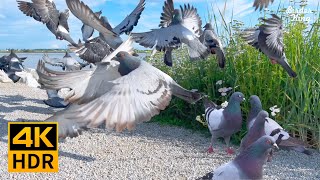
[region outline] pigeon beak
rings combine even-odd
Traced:
[[[275,143],[272,145],[277,149],[279,149],[278,145]]]

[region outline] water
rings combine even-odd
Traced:
[[[41,59],[44,53],[16,53],[18,57],[27,57],[27,58],[23,63],[23,65],[27,68],[29,68],[36,69],[38,61]],[[60,59],[64,57],[65,53],[47,53],[50,58],[60,58]],[[69,54],[79,62],[83,62],[83,60],[77,56],[76,57],[75,53],[71,53]],[[146,53],[138,53],[140,58],[143,59],[146,57]],[[0,57],[5,56],[3,55],[7,55],[10,53],[0,53]]]

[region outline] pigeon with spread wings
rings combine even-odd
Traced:
[[[47,28],[56,36],[56,39],[63,40],[65,40],[74,45],[76,45],[76,44],[71,37],[69,33],[68,19],[69,15],[69,10],[67,9],[63,12],[59,12],[56,8],[56,7],[55,3],[51,0],[32,0],[32,2],[18,1],[18,6],[20,10],[21,11],[27,16],[33,17],[36,20],[45,24],[46,24]]]
[[[256,48],[265,54],[270,59],[273,64],[280,64],[287,72],[291,77],[295,77],[298,75],[292,69],[288,63],[284,50],[283,37],[283,25],[281,19],[276,15],[272,13],[272,17],[268,19],[262,19],[263,23],[259,28],[255,29],[250,28],[243,31],[241,35],[244,40],[249,44]]]
[[[255,10],[259,9],[260,11],[264,8],[267,8],[269,5],[270,4],[274,2],[274,0],[255,0],[253,6],[254,8],[255,6]]]
[[[165,63],[168,65],[172,65],[171,54],[172,49],[179,47],[182,43],[188,45],[188,52],[191,60],[205,59],[209,53],[205,45],[200,42],[198,38],[200,37],[201,33],[201,19],[197,12],[197,9],[192,6],[188,5],[180,6],[180,9],[174,9],[173,0],[166,0],[163,8],[163,12],[161,16],[160,29],[153,29],[149,32],[137,33],[132,33],[134,40],[142,46],[150,48],[154,48],[159,51],[165,51],[166,55],[164,61],[170,63]]]
[[[202,98],[201,94],[195,91],[190,91],[183,88],[179,85],[169,76],[148,63],[130,55],[128,52],[134,41],[130,38],[113,52],[103,59],[101,63],[97,63],[95,70],[87,70],[67,72],[59,72],[51,70],[45,67],[43,62],[39,62],[37,70],[39,77],[39,82],[45,87],[51,89],[69,88],[72,89],[66,97],[65,100],[71,103],[69,107],[49,118],[48,121],[59,121],[59,135],[61,138],[69,136],[70,137],[78,136],[82,129],[98,126],[104,122],[107,128],[114,128],[118,131],[125,129],[133,129],[136,124],[141,122],[148,121],[154,116],[159,114],[160,110],[164,110],[169,104],[173,95],[192,103],[196,102]]]

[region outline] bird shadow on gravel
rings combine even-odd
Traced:
[[[95,158],[88,156],[81,155],[73,153],[67,152],[60,150],[59,151],[59,156],[62,156],[77,160],[82,161],[88,162],[92,162],[96,160]]]
[[[49,109],[51,108],[40,107],[38,106],[26,105],[22,102],[29,101],[36,104],[44,104],[42,100],[36,99],[25,98],[25,97],[18,95],[13,96],[9,96],[5,95],[6,96],[0,95],[0,102],[4,102],[8,104],[13,107],[7,107],[0,104],[0,112],[5,113],[10,113],[15,111],[18,110],[35,113],[42,114],[52,114],[52,110]]]

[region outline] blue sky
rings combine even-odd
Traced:
[[[16,0],[0,0],[0,49],[12,48],[16,49],[55,48],[67,48],[67,42],[56,40],[54,35],[41,23],[36,21],[32,18],[26,16],[18,9]],[[215,13],[218,14],[218,9],[222,10],[226,1],[226,7],[225,16],[227,21],[230,21],[232,11],[235,19],[245,22],[245,26],[254,26],[257,22],[258,17],[262,16],[262,14],[252,8],[253,0],[174,0],[176,6],[185,3],[189,3],[195,6],[204,23],[208,16],[207,11],[208,5],[212,4]],[[102,10],[104,15],[107,16],[112,25],[116,25],[121,22],[123,18],[131,12],[140,0],[82,0],[87,4],[95,11]],[[133,32],[141,32],[148,31],[153,28],[157,28],[160,20],[160,15],[162,11],[163,0],[146,0],[146,7],[137,26],[134,28]],[[71,34],[74,40],[81,38],[81,22],[70,13],[69,23]],[[268,9],[276,10],[280,3],[283,7],[288,7],[289,0],[275,0],[275,3]],[[62,11],[67,8],[65,0],[54,0],[58,9]],[[319,0],[308,0],[309,6],[307,7],[312,10],[316,10]]]

